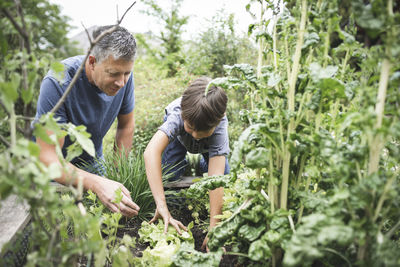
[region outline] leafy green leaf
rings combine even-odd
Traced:
[[[46,130],[41,124],[37,123],[35,125],[34,132],[33,132],[37,139],[38,138],[39,138],[45,142],[49,144],[53,144],[53,142],[50,138],[46,131]]]
[[[256,169],[257,168],[263,168],[268,166],[269,152],[266,148],[262,147],[257,147],[246,154],[246,165],[247,167]]]
[[[255,261],[265,260],[266,259],[272,256],[272,254],[271,250],[266,241],[260,239],[253,242],[251,244],[249,248],[248,254],[251,259]]]
[[[315,83],[322,79],[331,78],[335,75],[338,69],[338,67],[336,66],[332,66],[332,65],[325,67],[327,68],[322,68],[319,64],[314,62],[315,63],[311,63],[309,69],[311,77]]]
[[[75,138],[76,140],[82,147],[90,156],[95,157],[95,150],[94,145],[91,139],[90,138],[90,134],[86,132],[86,127],[82,125],[78,126],[76,126],[70,123],[68,123],[65,127],[67,128],[68,134],[72,137],[70,138]]]

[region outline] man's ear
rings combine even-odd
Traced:
[[[88,59],[89,65],[92,70],[94,69],[94,66],[96,62],[96,58],[92,55],[89,55]]]

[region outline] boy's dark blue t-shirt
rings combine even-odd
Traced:
[[[77,81],[63,104],[56,112],[55,117],[59,119],[59,123],[71,123],[75,125],[85,125],[89,133],[94,144],[97,158],[103,157],[102,148],[102,140],[116,118],[120,114],[128,114],[134,109],[134,86],[133,75],[131,74],[127,83],[115,96],[108,96],[97,87],[89,82],[84,68]],[[41,84],[40,93],[37,105],[37,110],[35,120],[36,121],[44,114],[50,111],[56,104],[67,88],[78,69],[84,59],[84,56],[76,56],[61,61],[65,66],[65,73],[63,81],[59,83],[51,71],[45,76]],[[81,156],[72,160],[72,164],[79,164],[85,162],[89,162],[94,159],[84,151]],[[63,148],[63,154],[66,155],[66,149],[71,143],[70,137],[66,136]]]
[[[220,123],[216,127],[212,135],[206,138],[198,140],[194,139],[191,135],[184,130],[184,122],[181,115],[181,97],[180,97],[169,104],[165,109],[165,113],[166,113],[164,122],[158,129],[164,132],[168,136],[169,142],[171,142],[176,139],[191,153],[195,154],[198,153],[208,153],[210,158],[217,156],[228,156],[230,151],[229,147],[228,126],[228,121],[226,116],[224,116]]]

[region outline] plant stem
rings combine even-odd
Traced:
[[[273,35],[273,49],[274,65],[274,71],[277,71],[278,68],[277,63],[276,49],[277,29],[277,23],[279,19],[279,17],[280,16],[276,15],[274,17]]]
[[[327,31],[326,34],[324,48],[324,52],[323,61],[324,59],[323,67],[325,68],[327,65],[329,56],[328,54],[329,52],[330,42],[331,24],[331,18],[329,18],[328,21]]]
[[[288,99],[288,109],[289,113],[294,113],[295,105],[295,87],[298,73],[300,64],[299,66],[301,55],[301,50],[303,43],[307,14],[307,0],[302,0],[302,4],[300,26],[298,35],[299,35],[297,42],[296,47],[293,64],[293,68],[291,74],[289,82]],[[291,155],[287,146],[285,146],[283,161],[282,174],[281,197],[280,205],[282,209],[287,210],[287,199],[289,179],[289,173],[290,161]],[[287,138],[289,139],[294,127],[294,119],[293,116],[290,120],[288,127]]]
[[[382,127],[382,123],[384,112],[384,107],[386,95],[387,86],[389,78],[390,71],[391,65],[389,59],[385,58],[382,63],[379,85],[377,100],[376,108],[375,110],[377,117],[375,128],[377,130]],[[369,148],[370,152],[369,153],[370,160],[369,161],[368,175],[377,172],[378,170],[380,155],[381,150],[384,144],[383,145],[382,135],[377,133],[373,138]]]
[[[16,116],[14,108],[14,104],[12,104],[10,112],[9,125],[10,123],[10,139],[11,143],[10,144],[10,148],[14,148],[16,145]]]
[[[347,62],[349,58],[350,53],[349,48],[346,48],[346,52],[345,57],[342,64],[342,68],[341,72],[342,78],[345,76],[345,72],[347,64]]]
[[[264,40],[264,38],[261,38],[263,37],[259,38],[258,58],[257,65],[257,78],[260,78],[261,76],[261,69],[263,61]],[[262,0],[260,3],[261,4],[260,17],[260,22],[261,30],[263,31],[265,27],[264,26],[263,20],[264,14],[264,5]]]
[[[382,208],[383,204],[386,199],[387,193],[391,187],[393,182],[395,178],[395,176],[392,176],[386,183],[384,189],[381,196],[380,197],[376,208],[374,218],[373,216],[373,221],[374,223],[377,219],[379,215]]]
[[[273,161],[271,153],[270,152],[269,159],[269,163],[270,171],[269,169],[270,176],[270,180],[268,184],[268,189],[270,197],[271,209],[271,213],[274,213],[275,209],[275,197],[276,192],[274,189],[274,185],[272,181],[273,179]]]
[[[344,256],[340,253],[333,249],[329,248],[322,248],[323,251],[326,251],[334,254],[340,257],[344,260],[345,260],[348,265],[348,266],[352,266],[349,260]]]
[[[395,226],[393,226],[391,230],[386,233],[386,236],[389,240],[391,237],[395,232],[399,227],[400,229],[400,221],[398,221]]]

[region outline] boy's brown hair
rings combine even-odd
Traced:
[[[181,113],[183,120],[187,121],[192,128],[197,131],[207,131],[217,126],[225,114],[228,99],[226,94],[222,88],[210,84],[206,95],[205,91],[211,80],[209,77],[201,77],[192,82],[184,92],[181,101]]]

